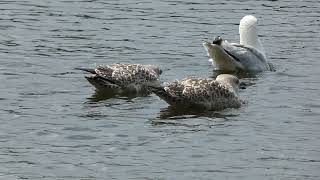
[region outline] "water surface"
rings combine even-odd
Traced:
[[[319,3],[315,0],[303,1],[217,1],[201,0],[196,2],[169,0],[149,1],[62,0],[52,1],[25,0],[17,1],[9,0],[0,2],[0,78],[1,82],[0,91],[0,179],[186,179],[320,179],[320,155],[320,90],[320,43]],[[154,95],[143,97],[109,97],[104,94],[96,93],[80,72],[73,69],[75,67],[93,67],[98,64],[122,62],[132,63],[155,64],[165,69],[161,80],[170,81],[192,75],[210,77],[214,75],[201,41],[220,35],[232,42],[238,42],[238,25],[241,17],[247,14],[254,14],[259,20],[260,35],[269,59],[276,68],[276,72],[267,72],[251,77],[245,77],[241,80],[252,85],[241,91],[241,95],[248,103],[240,109],[229,109],[217,112],[178,111],[171,107]]]

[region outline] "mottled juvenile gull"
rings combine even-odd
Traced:
[[[99,65],[94,69],[80,68],[75,68],[77,69],[92,73],[94,75],[85,77],[90,83],[98,89],[103,90],[111,90],[118,93],[127,92],[140,92],[147,91],[149,86],[160,86],[159,80],[159,76],[162,72],[160,69],[152,65],[130,64],[124,64],[116,63],[118,64],[104,65]]]
[[[230,71],[239,70],[259,72],[262,71],[271,70],[270,65],[267,60],[264,49],[258,37],[257,20],[254,16],[250,15],[246,15],[241,19],[239,27],[240,40],[240,44],[234,43],[230,43],[218,36],[212,43],[205,41],[203,44],[208,53],[208,55],[211,59],[210,60],[215,66],[217,70],[223,70]]]
[[[195,77],[187,78],[182,80],[169,83],[163,87],[153,87],[151,90],[158,96],[169,104],[174,106],[189,107],[189,106],[196,107],[200,107],[213,110],[218,110],[226,108],[235,108],[240,107],[243,102],[238,96],[239,86],[239,82],[238,78],[232,75],[228,74],[220,74],[215,80],[211,79],[193,78]]]

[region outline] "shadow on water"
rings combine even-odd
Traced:
[[[262,72],[247,71],[239,70],[232,71],[218,70],[213,70],[212,78],[216,78],[218,75],[223,74],[232,74],[236,76],[240,79],[256,79],[262,76],[263,76],[264,73]],[[276,71],[276,67],[271,63],[268,63],[270,68],[271,73]]]
[[[253,79],[260,77],[263,74],[261,73],[254,72],[242,71],[233,71],[217,70],[213,70],[212,78],[216,78],[218,75],[223,74],[231,74],[236,76],[240,79],[248,78]]]
[[[91,95],[91,97],[88,97],[89,102],[98,102],[106,100],[113,98],[125,99],[129,100],[133,99],[137,97],[146,96],[150,95],[150,93],[146,92],[141,93],[131,92],[116,93],[116,92],[108,90],[96,90],[94,94]]]
[[[174,120],[179,119],[197,118],[200,117],[206,117],[216,119],[214,118],[226,119],[229,117],[233,117],[238,115],[228,114],[224,114],[224,111],[217,111],[207,110],[199,108],[189,108],[181,107],[169,106],[160,110],[160,114],[159,118],[162,119]]]
[[[258,73],[256,72],[237,71],[229,71],[213,70],[213,73],[211,77],[215,79],[218,75],[223,74],[231,74],[237,76],[240,81],[240,89],[246,89],[248,87],[256,84],[255,81],[262,76],[263,76],[263,73],[261,72]]]
[[[190,108],[180,108],[172,106],[167,107],[160,110],[160,114],[159,119],[154,119],[150,121],[152,125],[157,126],[174,126],[187,128],[192,131],[199,131],[207,129],[205,128],[210,128],[214,126],[224,126],[225,122],[229,120],[229,118],[238,116],[237,114],[233,114],[226,109],[227,110],[221,111],[213,111],[200,109]],[[186,119],[193,119],[189,121]],[[200,117],[206,117],[204,118],[198,118]],[[197,118],[197,121],[193,120]]]

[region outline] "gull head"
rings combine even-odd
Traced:
[[[230,74],[221,74],[217,76],[216,81],[225,86],[229,88],[229,90],[233,92],[237,95],[238,95],[239,87],[240,87],[240,83],[239,79],[235,76]]]
[[[258,22],[257,18],[251,15],[245,15],[240,21],[239,29],[240,39],[240,44],[253,47],[260,51],[262,53],[264,53],[264,49],[258,37]]]
[[[147,65],[145,66],[153,70],[156,74],[161,75],[163,71],[158,67],[154,65]]]
[[[247,15],[243,17],[240,21],[239,29],[239,33],[241,33],[241,31],[245,30],[256,29],[257,27],[257,21],[256,17],[255,17],[252,15]]]

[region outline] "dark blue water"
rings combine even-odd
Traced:
[[[320,24],[319,20],[320,4],[317,0],[305,1],[188,1],[160,0],[156,1],[102,0],[59,0],[55,1],[43,0],[1,0],[0,8],[0,179],[162,179],[320,179],[320,70]],[[259,20],[259,27],[261,38],[269,59],[276,68],[276,72],[267,72],[251,77],[245,77],[241,80],[252,85],[241,91],[240,95],[248,102],[243,108],[212,112],[176,111],[154,95],[143,97],[113,97],[95,92],[82,73],[72,69],[76,67],[96,67],[94,65],[121,62],[159,65],[164,70],[162,81],[171,81],[190,75],[205,77],[214,76],[201,41],[220,35],[232,42],[239,42],[238,25],[241,18],[247,14],[254,14]]]

